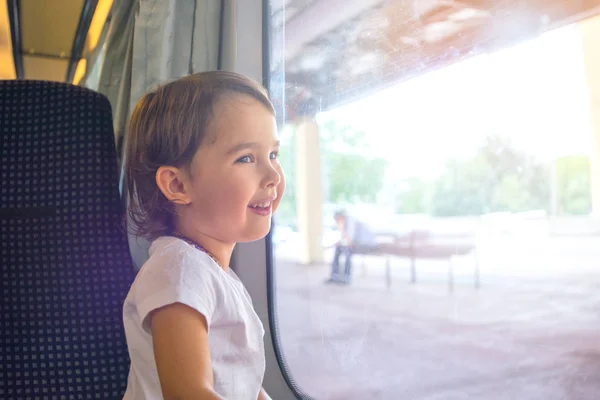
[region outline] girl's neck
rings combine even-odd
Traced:
[[[172,235],[181,238],[190,242],[202,251],[206,252],[221,268],[227,272],[229,269],[229,265],[231,257],[235,244],[226,244],[206,235],[196,232],[187,232],[182,229],[177,229]]]

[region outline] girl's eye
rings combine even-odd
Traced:
[[[270,159],[277,159],[279,156],[279,152],[275,151],[275,152],[270,153]]]
[[[238,163],[251,163],[252,161],[252,160],[251,156],[244,156],[235,161]]]

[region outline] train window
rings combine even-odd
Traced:
[[[416,0],[363,1],[270,0],[270,87],[280,118],[282,142],[281,160],[287,173],[288,191],[278,213],[274,236],[274,286],[278,343],[286,373],[297,392],[316,399],[559,399],[593,399],[599,391],[600,277],[600,58],[600,1],[534,0],[516,2]]]

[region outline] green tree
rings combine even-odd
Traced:
[[[387,163],[383,158],[366,156],[364,152],[368,147],[368,143],[365,133],[348,126],[339,126],[330,121],[321,126],[320,137],[320,158],[326,198],[331,202],[375,202],[378,194],[383,186],[383,180]],[[281,136],[280,156],[279,160],[285,172],[286,178],[286,192],[277,213],[278,223],[294,226],[296,218],[296,190],[295,186],[296,174],[295,145],[294,133]]]
[[[576,155],[559,158],[556,162],[556,179],[558,200],[559,214],[574,215],[583,215],[591,213],[591,178],[590,161],[587,156],[579,156]]]
[[[369,144],[364,132],[348,126],[339,126],[330,121],[323,125],[320,136],[321,158],[325,174],[324,179],[327,184],[327,191],[330,202],[375,202],[382,187],[387,161],[380,157],[368,157]]]
[[[464,161],[453,160],[448,163],[446,170],[442,176],[435,182],[432,195],[431,211],[432,215],[441,216],[477,215],[486,212],[487,204],[489,182],[489,170],[482,157],[479,157],[472,160]]]
[[[432,188],[430,184],[416,177],[414,177],[402,181],[397,193],[395,201],[395,211],[400,214],[422,214],[429,213],[431,208],[431,194]]]
[[[486,139],[484,144],[473,158],[462,161],[454,160],[448,163],[446,170],[435,183],[432,196],[432,214],[440,216],[476,215],[488,212],[505,211],[517,212],[538,209],[548,209],[550,201],[550,175],[547,166],[540,164],[528,155],[515,149],[507,139],[501,137],[493,136]]]
[[[368,158],[357,154],[339,153],[333,152],[326,153],[328,167],[329,197],[329,201],[334,203],[347,202],[375,202],[378,194],[382,187],[385,170],[387,164],[386,161],[380,158]]]

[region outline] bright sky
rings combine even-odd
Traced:
[[[545,160],[557,155],[588,152],[591,144],[587,87],[585,80],[581,43],[577,26],[572,25],[545,34],[535,39],[492,54],[482,55],[397,85],[350,104],[319,114],[318,121],[331,119],[341,124],[352,125],[367,132],[374,153],[388,159],[396,177],[419,176],[423,178],[433,178],[439,173],[448,158],[466,157],[472,154],[485,136],[492,134],[508,135],[515,145]]]

